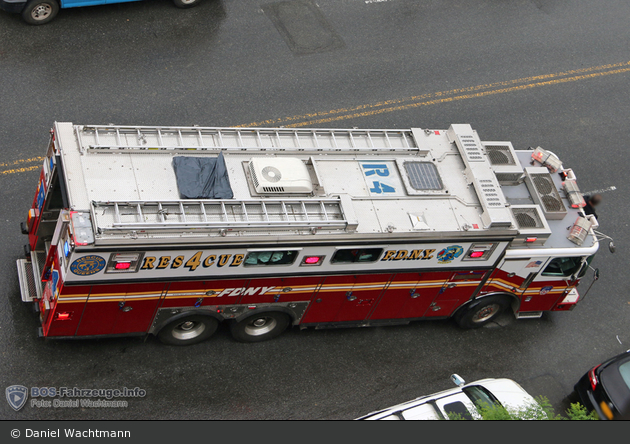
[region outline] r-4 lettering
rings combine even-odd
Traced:
[[[378,194],[385,193],[392,193],[396,191],[394,187],[391,186],[377,181],[373,181],[373,188],[370,188],[370,192]]]
[[[370,176],[376,174],[379,176],[384,177],[389,176],[389,171],[387,165],[383,164],[362,164],[362,166],[365,170],[365,176]]]

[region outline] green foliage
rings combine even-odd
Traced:
[[[599,420],[597,413],[594,410],[589,413],[585,406],[584,406],[579,403],[572,403],[569,408],[566,412],[570,420]]]
[[[568,418],[555,414],[549,401],[546,397],[540,396],[536,398],[536,402],[522,407],[518,409],[506,408],[500,405],[489,405],[486,403],[478,403],[477,408],[480,419],[485,420],[578,420],[598,420],[596,412],[589,412],[584,406],[579,403],[573,403],[566,412]],[[449,414],[449,420],[461,420],[466,419],[459,414]]]

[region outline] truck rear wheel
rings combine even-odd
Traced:
[[[170,345],[192,345],[203,341],[212,336],[218,327],[219,323],[217,319],[208,316],[196,315],[193,315],[178,319],[168,324],[159,331],[158,336],[161,342]]]
[[[477,328],[481,327],[486,324],[495,319],[509,306],[509,301],[506,297],[500,296],[489,296],[472,303],[463,309],[455,315],[455,320],[460,327],[468,329]]]
[[[59,5],[56,0],[31,0],[25,6],[21,14],[23,19],[28,23],[34,25],[41,25],[50,22],[57,14],[59,10]]]
[[[274,338],[281,334],[290,324],[290,320],[289,316],[283,313],[275,312],[265,312],[254,314],[238,322],[235,322],[230,325],[231,334],[237,341],[244,342],[260,342]]]

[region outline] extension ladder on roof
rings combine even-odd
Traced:
[[[249,230],[262,231],[266,230],[309,229],[344,230],[352,224],[346,219],[340,198],[310,199],[225,200],[184,200],[162,201],[126,201],[92,202],[91,215],[96,227],[97,235],[118,234],[125,231],[174,231],[233,230],[245,231]]]
[[[418,150],[411,130],[355,129],[288,129],[248,128],[154,127],[103,125],[75,126],[75,132],[82,151],[101,152],[124,151],[143,152],[202,151],[240,151],[244,150],[275,151],[302,153],[319,152],[334,153],[386,151],[405,152],[417,152]]]

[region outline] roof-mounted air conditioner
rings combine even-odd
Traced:
[[[524,174],[522,166],[511,143],[509,142],[487,142],[483,141],[482,145],[490,162],[492,168],[500,184],[506,186],[517,185]]]
[[[539,205],[511,205],[510,208],[518,229],[519,233],[515,240],[516,242],[521,241],[528,244],[540,245],[544,244],[551,234],[551,230]]]
[[[547,168],[541,167],[529,167],[525,169],[525,181],[534,202],[540,206],[546,218],[550,220],[557,220],[562,219],[567,215],[567,210],[558,191],[558,188]]]
[[[279,194],[286,193],[307,194],[313,192],[313,184],[306,166],[304,162],[298,158],[272,157],[257,157],[251,159],[248,166],[252,182],[257,193],[262,194]]]

